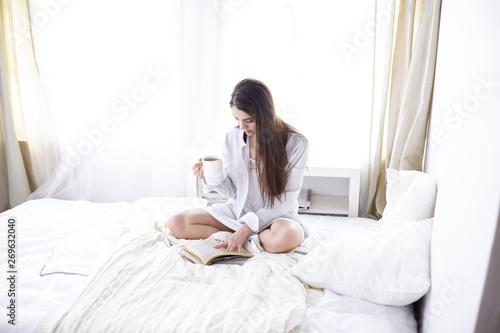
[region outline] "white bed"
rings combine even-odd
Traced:
[[[199,199],[163,198],[150,198],[131,203],[93,203],[82,201],[67,201],[52,199],[45,199],[29,201],[0,215],[2,247],[1,251],[6,254],[7,220],[14,217],[16,224],[16,266],[17,270],[16,303],[16,323],[15,327],[2,320],[0,332],[33,332],[38,328],[39,332],[51,331],[62,309],[84,289],[89,287],[89,280],[105,263],[107,258],[125,243],[123,239],[160,224],[174,211],[205,203]],[[292,332],[417,332],[417,323],[413,314],[413,305],[399,306],[380,305],[364,299],[337,294],[328,289],[309,289],[306,293],[307,302],[304,306],[305,312],[297,308],[285,322],[292,327]],[[372,230],[377,222],[369,219],[325,216],[303,215],[303,220],[310,230],[310,247],[338,232]],[[120,319],[120,324],[105,331],[126,331],[134,326],[128,326],[128,317]],[[290,257],[266,254],[279,262],[285,260],[301,260],[304,256],[296,253]],[[7,281],[2,279],[1,289],[3,294],[8,288]],[[231,331],[227,327],[223,329],[218,326],[212,331]],[[198,331],[192,327],[188,329],[179,327],[179,331]],[[2,256],[2,267],[7,267],[6,257]],[[261,331],[247,327],[247,331]],[[189,307],[188,303],[176,306]],[[188,295],[181,299],[196,297]],[[271,328],[265,331],[278,331]],[[207,267],[197,265],[203,270]],[[188,287],[185,292],[191,292]]]

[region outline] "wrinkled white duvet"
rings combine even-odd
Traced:
[[[39,324],[36,332],[232,332],[286,332],[297,330],[306,312],[306,290],[300,282],[289,274],[288,269],[297,262],[293,255],[258,254],[241,265],[225,264],[206,266],[191,263],[179,254],[175,242],[165,229],[164,221],[159,221],[155,225],[123,236],[115,251],[91,274],[88,284],[63,306],[48,314]],[[228,233],[219,233],[219,238],[228,237]]]

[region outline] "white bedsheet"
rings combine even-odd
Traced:
[[[40,319],[55,306],[66,298],[69,292],[85,282],[85,277],[80,275],[56,274],[41,277],[40,272],[51,256],[55,246],[66,238],[79,234],[86,234],[89,239],[102,237],[110,242],[116,241],[127,229],[122,224],[124,213],[130,205],[126,203],[98,204],[81,201],[74,202],[49,199],[30,201],[0,215],[1,231],[0,237],[1,250],[1,268],[7,267],[6,254],[7,250],[6,246],[7,218],[15,216],[17,226],[16,237],[17,253],[16,260],[18,275],[16,299],[17,307],[16,326],[9,325],[5,320],[0,320],[0,332],[33,332]],[[7,287],[6,280],[2,278],[0,284],[2,307],[8,299],[6,293]],[[2,313],[2,318],[6,315]]]
[[[129,234],[123,238],[113,255],[91,277],[83,291],[78,293],[75,301],[61,307],[47,316],[39,326],[36,332],[225,332],[289,332],[301,323],[306,311],[306,291],[301,283],[287,271],[297,262],[287,255],[256,254],[242,265],[230,265],[208,266],[198,265],[184,259],[175,246],[168,240],[164,222],[160,221],[157,229],[149,227],[136,234]],[[213,236],[225,241],[231,234],[227,232],[221,232]]]
[[[325,333],[329,332],[342,333],[376,333],[381,332],[408,333],[417,331],[417,327],[413,312],[411,307],[401,307],[383,306],[360,299],[338,295],[331,291],[326,290],[319,304],[308,309],[305,317],[301,325],[301,332],[316,333]]]
[[[141,199],[133,204],[125,203],[99,204],[80,201],[75,202],[46,199],[28,202],[0,215],[2,247],[1,251],[5,254],[6,221],[9,216],[16,216],[18,224],[18,268],[19,274],[18,287],[18,309],[15,329],[4,321],[0,322],[0,332],[33,332],[40,321],[53,307],[58,307],[72,291],[81,287],[87,282],[88,277],[81,275],[56,273],[40,276],[40,273],[53,257],[54,249],[64,249],[77,234],[85,235],[89,245],[99,244],[108,249],[127,231],[137,229],[144,223],[152,223],[155,217],[170,213],[174,210],[200,204],[200,201],[163,198]],[[416,324],[410,307],[384,307],[361,300],[340,296],[327,291],[319,304],[307,310],[306,315],[300,326],[303,332],[330,332],[334,329],[339,332],[377,332],[379,327],[385,332],[416,332]],[[371,228],[375,222],[367,219],[301,215],[311,232],[310,245],[336,231]],[[91,266],[87,260],[81,273],[88,273],[92,268],[95,261],[107,256],[106,250],[91,253]],[[2,279],[0,290],[7,290],[6,281]],[[6,267],[6,259],[2,255],[2,267]],[[49,266],[52,270],[57,271],[57,266]],[[64,252],[60,258],[64,260]]]

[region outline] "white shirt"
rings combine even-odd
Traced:
[[[298,215],[298,203],[297,199],[301,189],[308,156],[308,142],[300,135],[290,132],[286,148],[287,156],[291,170],[285,192],[281,197],[282,202],[276,199],[273,208],[262,207],[256,211],[243,212],[249,192],[249,146],[244,139],[244,131],[236,127],[227,134],[223,151],[223,157],[225,177],[221,183],[216,186],[211,186],[204,183],[205,192],[214,190],[230,198],[226,204],[214,205],[209,212],[222,223],[234,230],[239,229],[243,223],[247,224],[253,232],[257,233],[264,229],[272,222],[278,218],[283,217],[290,218],[302,224]]]
[[[242,214],[245,214],[249,212],[256,212],[262,208],[264,208],[264,203],[262,199],[258,177],[257,171],[255,165],[255,161],[252,159],[250,159],[249,177],[248,188],[248,193],[246,201],[243,210]]]

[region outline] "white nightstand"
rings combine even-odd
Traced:
[[[354,168],[329,168],[309,167],[304,177],[303,188],[311,189],[311,206],[309,210],[299,212],[303,214],[316,214],[339,215],[354,217],[358,217],[360,184],[360,169]]]
[[[304,177],[303,188],[312,189],[310,210],[304,211],[300,211],[301,214],[312,214],[335,215],[354,217],[358,216],[359,197],[360,185],[360,169],[352,168],[331,168],[309,167]],[[202,197],[202,188],[201,181],[196,178],[196,197]]]

